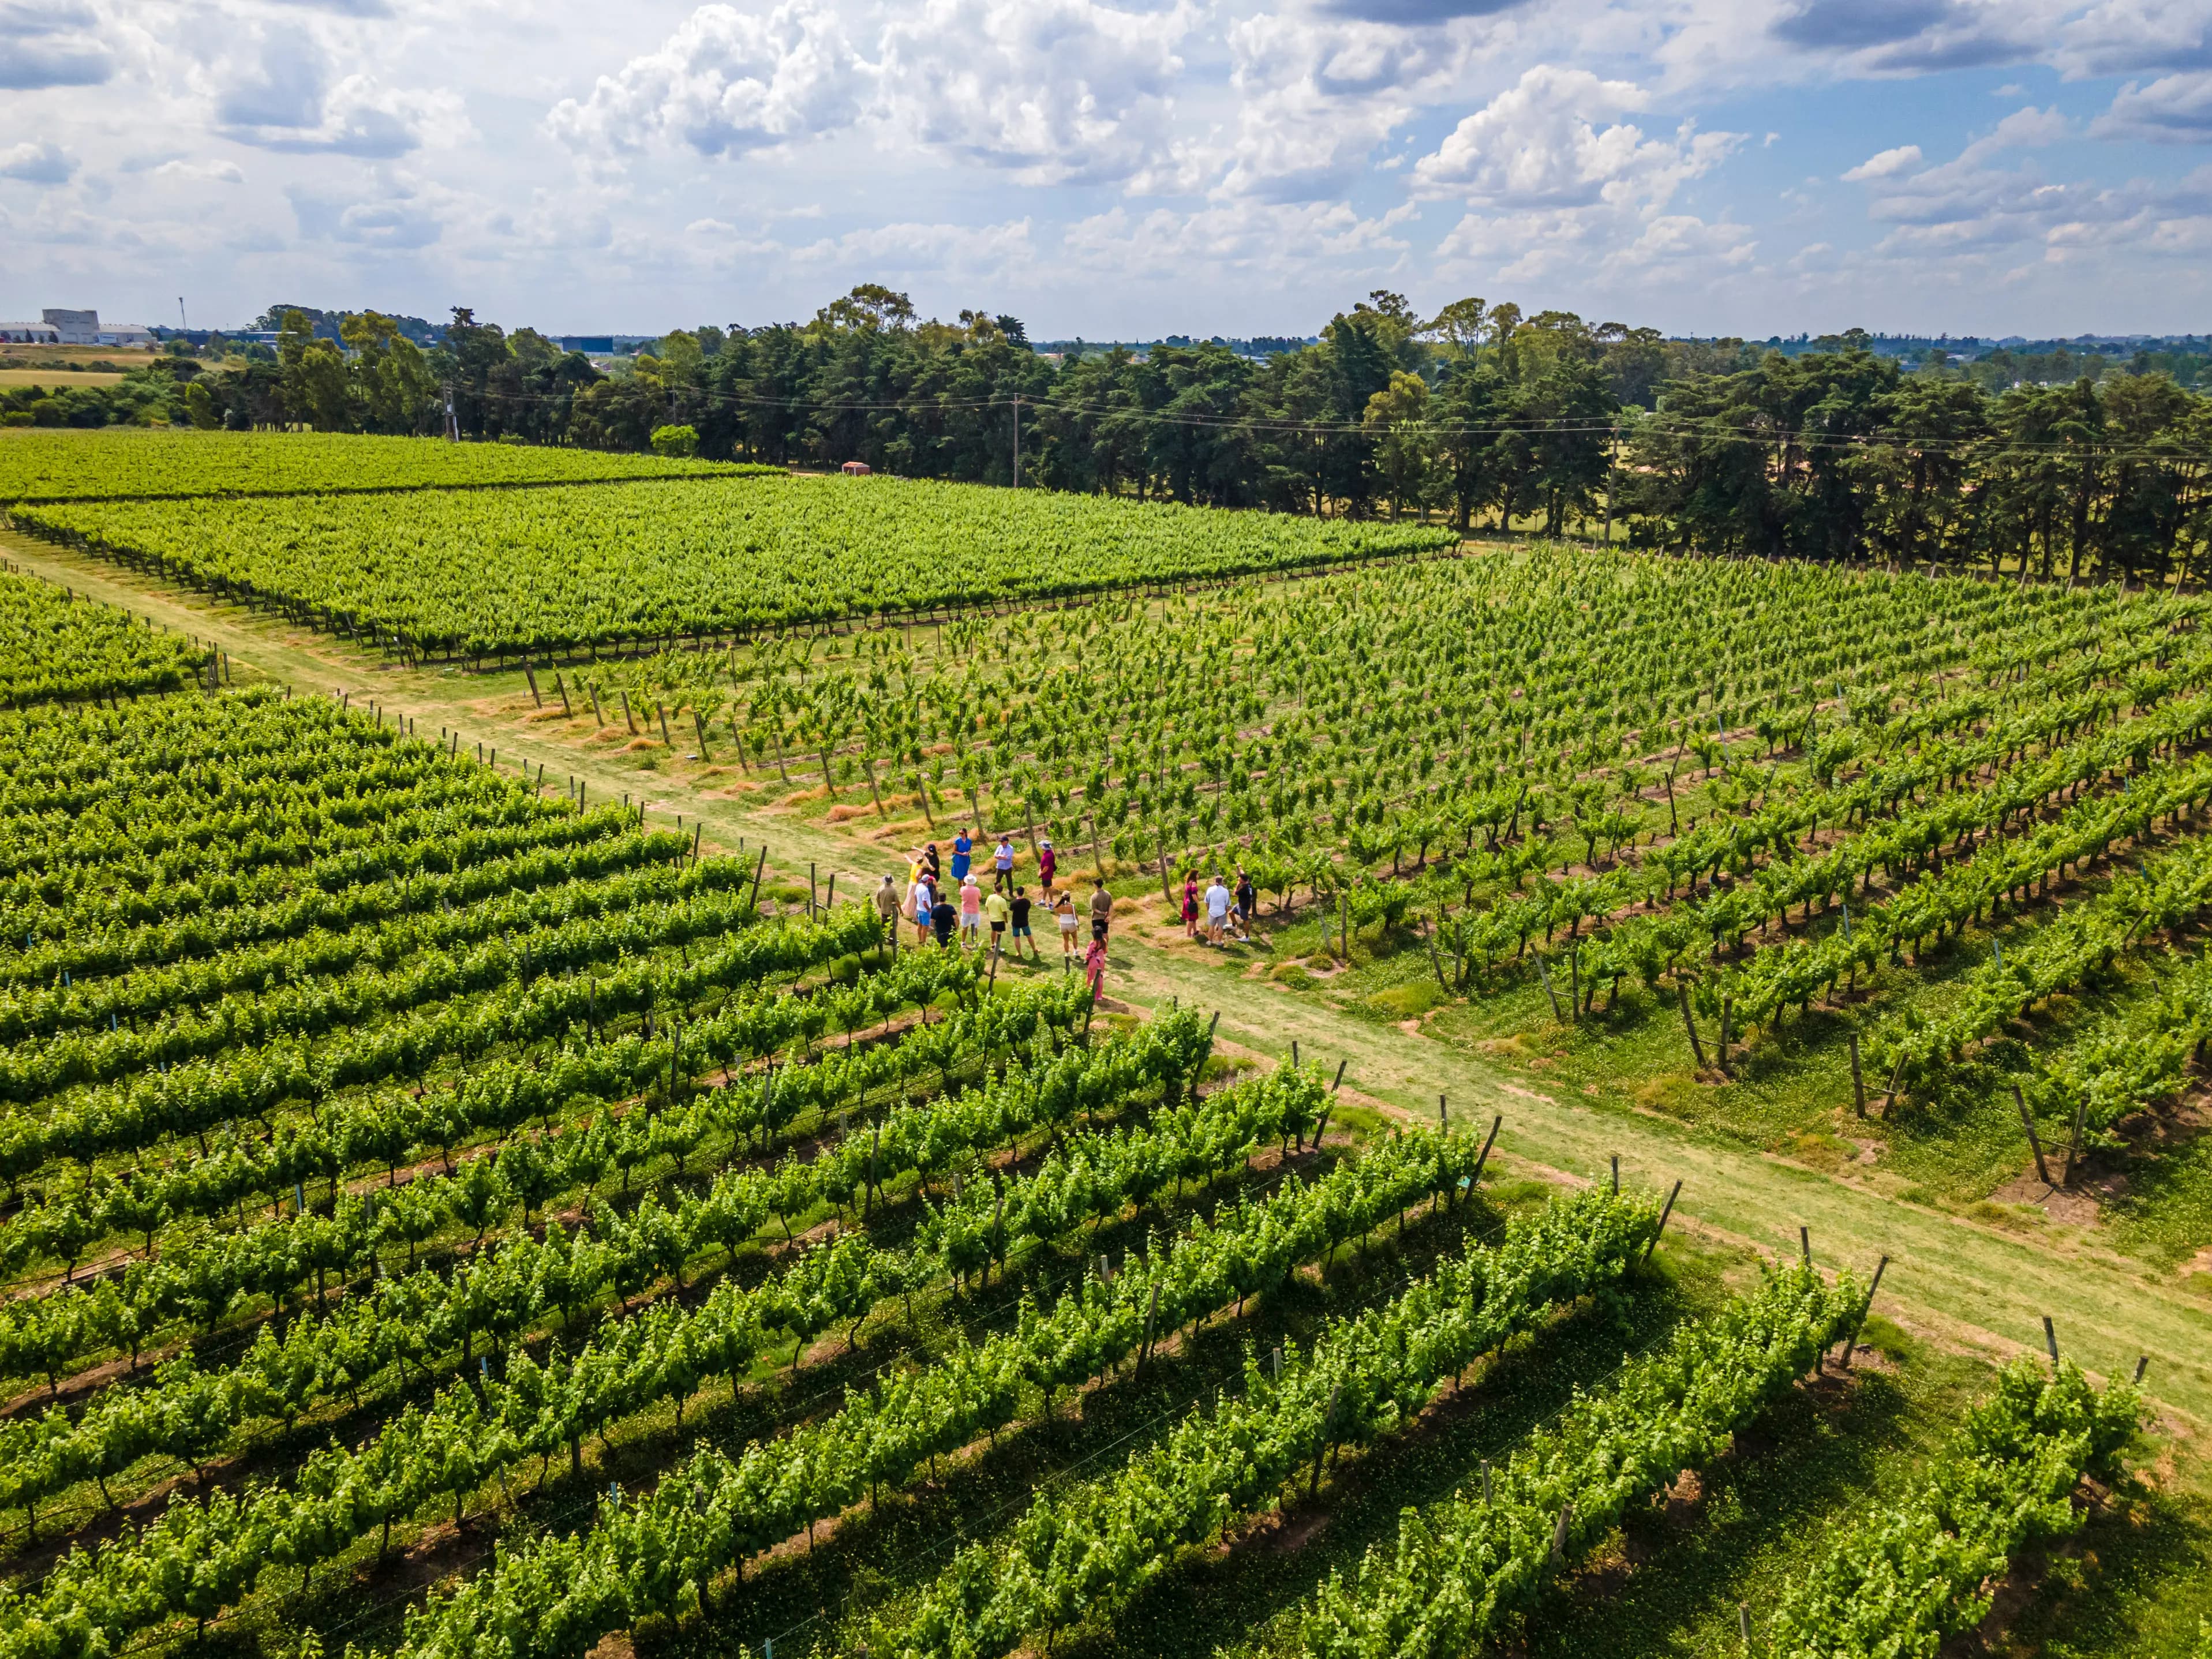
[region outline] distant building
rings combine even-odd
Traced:
[[[62,343],[60,331],[50,324],[44,322],[0,320],[0,343],[20,344],[58,345]]]
[[[857,460],[849,460],[842,465],[841,471],[847,476],[859,477],[870,475],[872,471],[868,464]]]
[[[155,343],[151,331],[143,325],[112,324],[102,327],[97,311],[46,308],[42,311],[43,324],[55,331],[58,337],[54,343],[67,345],[106,346],[150,348]]]
[[[60,343],[72,345],[95,345],[99,343],[99,318],[96,311],[46,308],[41,313],[45,323],[58,331]]]
[[[615,336],[591,336],[565,335],[554,337],[554,343],[564,351],[580,352],[588,355],[612,355],[615,349]]]

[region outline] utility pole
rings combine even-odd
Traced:
[[[443,388],[445,403],[446,435],[449,442],[459,442],[458,422],[452,387],[449,382]]]
[[[1012,488],[1018,489],[1020,485],[1020,397],[1018,392],[1013,398],[1012,482]]]
[[[1616,425],[1608,434],[1607,463],[1605,492],[1603,538],[1606,546],[1610,546],[1610,529],[1613,513],[1612,490],[1614,473],[1619,429]]]

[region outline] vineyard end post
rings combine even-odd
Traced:
[[[1470,1197],[1476,1187],[1502,1127],[1502,1113],[1496,1115],[1468,1181]]]
[[[1683,1183],[1682,1180],[1678,1178],[1669,1194],[1653,1237],[1648,1245],[1642,1260],[1644,1263],[1650,1261],[1665,1230]]]
[[[1858,1334],[1869,1313],[1890,1259],[1885,1254],[1880,1260],[1870,1285],[1844,1340],[1838,1367],[1846,1370],[1850,1369]]]
[[[2050,1177],[2043,1148],[2032,1116],[2025,1103],[2024,1093],[2018,1084],[2014,1084],[2013,1088],[2019,1113],[2033,1153],[2039,1177],[2047,1188],[2054,1185]]]

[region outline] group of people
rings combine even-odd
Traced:
[[[1236,885],[1232,890],[1217,871],[1201,896],[1195,873],[1186,874],[1182,899],[1182,915],[1188,936],[1213,946],[1224,946],[1231,938],[1249,943],[1256,908],[1256,889],[1249,873],[1240,866],[1236,873]],[[1200,933],[1202,902],[1205,932]]]
[[[943,872],[938,844],[931,842],[912,856],[902,896],[893,875],[885,874],[873,902],[889,926],[896,927],[902,920],[914,927],[918,945],[934,939],[941,948],[982,949],[984,924],[988,923],[991,951],[1043,960],[1034,938],[1039,907],[1052,917],[1061,942],[1064,969],[1076,966],[1080,915],[1073,884],[1056,885],[1057,856],[1048,837],[1038,846],[1038,896],[1033,897],[1014,876],[1016,856],[1011,836],[1002,836],[988,857],[991,885],[987,894],[975,868],[975,842],[963,828],[951,843],[950,879]],[[1095,993],[1102,989],[1113,902],[1102,878],[1095,878],[1088,908],[1092,938],[1082,964]]]
[[[942,949],[982,950],[987,923],[993,958],[1003,953],[1043,961],[1035,939],[1038,910],[1052,916],[1061,943],[1063,968],[1072,971],[1078,963],[1078,935],[1082,916],[1073,884],[1056,884],[1058,857],[1048,837],[1037,848],[1039,895],[1034,898],[1015,876],[1016,853],[1011,836],[1002,836],[988,856],[990,885],[987,893],[976,862],[976,843],[963,827],[951,843],[949,879],[943,870],[939,847],[933,841],[911,856],[902,895],[893,875],[884,875],[873,902],[889,927],[911,924],[917,945],[934,941]],[[1216,872],[1202,891],[1194,872],[1184,878],[1181,911],[1188,936],[1215,947],[1251,939],[1257,896],[1252,877],[1240,866],[1232,887]],[[1095,994],[1102,989],[1114,901],[1100,875],[1093,878],[1087,907],[1091,939],[1080,961]]]

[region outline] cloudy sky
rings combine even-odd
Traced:
[[[240,325],[274,300],[442,316],[451,305],[556,332],[799,318],[859,280],[906,289],[925,312],[1013,311],[1036,337],[1306,333],[1373,287],[1400,289],[1426,311],[1466,294],[1701,334],[1866,328],[1960,332],[2203,331],[2212,325],[2212,0],[749,0],[709,4],[563,0],[0,0],[0,317],[70,304],[138,321]]]

